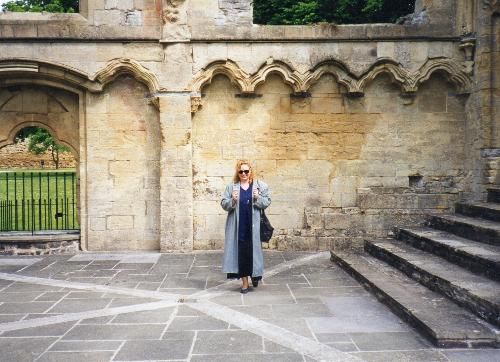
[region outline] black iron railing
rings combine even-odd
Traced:
[[[46,171],[42,172],[19,172],[0,172],[0,231],[25,231],[54,230],[72,230],[79,229],[77,210],[77,188],[75,172]]]

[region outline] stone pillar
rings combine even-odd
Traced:
[[[475,29],[476,8],[476,4],[472,1],[468,0],[457,0],[457,4],[456,8],[457,14],[457,23],[456,27],[459,35],[470,34],[474,33]]]
[[[500,105],[500,98],[498,94],[500,87],[500,78],[498,74],[500,70],[500,48],[498,44],[500,40],[500,2],[484,0],[477,3],[477,40],[475,76],[477,87],[476,107],[472,116],[482,122],[479,135],[483,141],[481,152],[483,173],[483,186],[496,185],[500,184],[500,113],[497,109]]]
[[[191,101],[189,93],[174,93],[162,95],[159,97],[160,111],[161,138],[160,173],[160,210],[161,219],[160,232],[161,236],[160,247],[160,252],[179,251],[191,251],[193,247],[193,204],[192,171],[192,153],[191,132],[192,128],[191,115]]]
[[[500,90],[500,37],[500,13],[496,13],[492,16],[491,25],[491,42],[492,46],[491,53],[491,98],[492,112],[491,116],[492,120],[492,146],[495,148],[500,149]]]

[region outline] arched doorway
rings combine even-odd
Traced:
[[[15,136],[13,144],[0,148],[0,231],[29,231],[33,232],[60,230],[79,231],[78,204],[78,179],[76,171],[77,159],[69,147],[59,144],[52,134],[43,127],[35,126],[23,127]]]
[[[79,232],[80,225],[79,212],[80,207],[79,196],[79,149],[80,145],[79,128],[79,95],[68,91],[47,86],[31,84],[20,84],[0,88],[0,231],[12,231],[37,233],[58,230],[68,230]],[[36,156],[27,150],[30,139],[34,141],[33,147],[40,152]]]

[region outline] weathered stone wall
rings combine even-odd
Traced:
[[[466,148],[466,156],[465,163],[469,173],[469,181],[463,197],[469,200],[486,199],[485,186],[500,185],[500,139],[499,134],[500,126],[499,99],[498,95],[500,84],[498,75],[500,70],[500,49],[498,45],[500,38],[500,2],[487,0],[474,2],[475,6],[473,10],[477,17],[474,23],[473,31],[469,37],[473,39],[475,45],[470,55],[473,66],[475,85],[469,98],[467,109]]]
[[[145,87],[130,77],[122,77],[108,86],[105,93],[88,96],[86,105],[87,113],[87,201],[89,250],[157,250],[159,246],[159,207],[160,203],[159,190],[159,160],[160,138],[158,112],[144,99]]]
[[[361,241],[368,231],[371,235],[382,236],[395,223],[415,222],[424,212],[449,211],[463,186],[464,128],[464,102],[442,78],[435,76],[421,88],[415,98],[410,100],[399,97],[400,90],[386,77],[377,78],[368,88],[364,98],[349,98],[331,75],[325,75],[310,90],[311,96],[306,98],[290,97],[291,89],[276,75],[255,91],[262,97],[254,98],[234,98],[238,91],[224,78],[216,78],[204,92],[203,105],[193,120],[194,248],[218,248],[222,246],[225,214],[218,205],[224,185],[231,182],[234,160],[242,158],[254,160],[257,172],[271,187],[273,203],[268,212],[278,236],[274,241],[279,249],[322,249]]]
[[[450,212],[456,199],[482,199],[485,184],[497,178],[498,138],[498,78],[494,77],[498,63],[498,15],[498,1],[418,0],[415,13],[400,24],[289,26],[253,26],[251,0],[203,0],[83,0],[80,14],[0,14],[0,53],[0,106],[11,96],[13,86],[53,94],[71,94],[75,122],[68,128],[53,126],[57,138],[71,144],[79,157],[82,246],[92,250],[182,250],[221,248],[225,215],[218,205],[222,189],[230,179],[236,158],[252,159],[259,174],[271,186],[273,201],[269,214],[278,234],[270,246],[285,249],[311,249],[359,245],[364,236],[385,236],[395,224],[422,222],[426,213]],[[0,125],[2,140],[33,115],[28,106],[15,109],[15,117]],[[475,59],[473,35],[477,35]]]
[[[51,152],[49,150],[41,154],[33,154],[28,149],[27,140],[10,145],[0,148],[0,169],[38,169],[42,168],[47,169],[55,169],[56,166],[52,158]],[[75,168],[77,164],[75,157],[71,152],[63,152],[59,154],[59,168]]]

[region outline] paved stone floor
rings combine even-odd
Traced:
[[[189,254],[110,254],[84,253],[72,256],[22,257],[0,257],[0,361],[225,361],[441,361],[500,361],[500,350],[437,350],[410,327],[401,321],[367,292],[353,279],[330,261],[328,253],[267,252],[265,256],[266,271],[261,285],[246,295],[239,294],[239,282],[226,280],[220,269],[221,252],[200,252]]]

